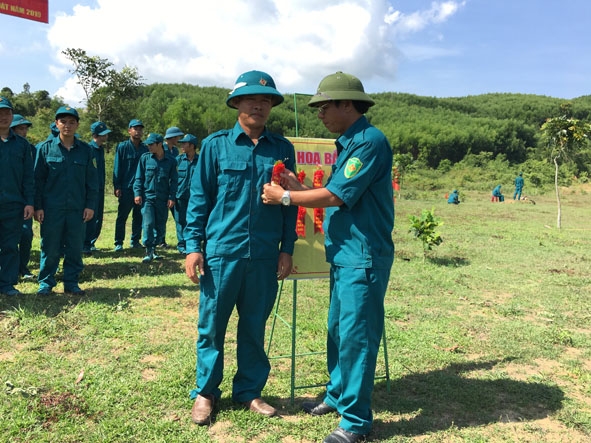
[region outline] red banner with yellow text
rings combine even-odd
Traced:
[[[328,278],[330,267],[325,258],[324,239],[324,233],[321,227],[324,216],[324,210],[305,209],[298,214],[298,225],[296,229],[298,234],[293,257],[293,270],[288,279],[319,278]],[[303,183],[310,187],[317,187],[325,185],[337,156],[334,140],[329,139],[287,137],[295,147],[297,171],[293,171],[302,178]]]
[[[0,0],[0,13],[11,15],[22,18],[41,22],[48,23],[48,0]]]

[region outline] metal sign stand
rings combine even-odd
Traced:
[[[291,371],[290,404],[294,405],[295,389],[304,389],[324,386],[327,384],[296,385],[296,357],[326,354],[326,351],[302,353],[296,353],[297,297],[297,279],[294,278],[292,294],[293,299],[291,324],[284,319],[278,312],[280,304],[284,280],[282,280],[279,285],[277,299],[275,305],[269,338],[267,348],[267,355],[270,359],[291,358]],[[271,357],[270,352],[277,318],[287,326],[291,328],[291,349],[290,353]],[[384,351],[385,369],[385,374],[380,376],[375,376],[375,379],[385,379],[386,383],[387,391],[390,392],[390,376],[387,347],[387,337],[384,329],[382,339],[382,346]]]

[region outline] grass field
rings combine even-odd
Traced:
[[[589,189],[562,190],[562,230],[556,228],[556,204],[554,194],[537,196],[535,204],[508,201],[502,204],[490,203],[488,194],[465,191],[460,206],[447,205],[442,194],[416,200],[399,200],[396,204],[396,257],[386,298],[386,332],[388,340],[390,383],[377,378],[374,399],[375,423],[370,442],[497,442],[583,442],[591,440],[591,257]],[[199,427],[191,424],[189,391],[195,386],[195,352],[198,288],[184,276],[184,259],[174,250],[163,251],[164,260],[142,265],[143,250],[112,251],[116,199],[109,194],[99,253],[86,259],[81,285],[89,294],[81,298],[63,295],[60,283],[55,296],[38,299],[34,282],[18,285],[27,295],[17,298],[0,298],[0,372],[7,392],[0,395],[0,440],[11,442],[319,442],[339,424],[336,416],[312,417],[304,415],[298,406],[302,399],[320,396],[322,388],[297,389],[294,406],[290,401],[290,359],[272,359],[272,372],[263,396],[281,411],[282,418],[264,419],[231,402],[229,394],[235,362],[235,316],[227,334],[226,368],[220,412],[213,427]],[[328,292],[326,280],[300,280],[297,287],[298,353],[312,353],[324,351]],[[444,241],[423,261],[422,245],[408,233],[408,216],[432,208],[444,223],[440,228]],[[296,380],[299,386],[326,382],[324,355],[314,354],[297,359]],[[290,350],[292,329],[278,321],[271,347],[271,355],[283,355]],[[279,311],[285,319],[291,317],[292,281],[285,282]],[[36,224],[32,270],[38,271],[38,228]],[[173,223],[169,220],[166,241],[176,246]],[[385,360],[380,352],[377,376],[385,373]]]

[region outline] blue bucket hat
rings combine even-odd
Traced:
[[[11,124],[10,127],[13,128],[17,126],[23,125],[32,126],[32,123],[19,114],[13,114],[13,119]]]
[[[179,140],[179,143],[190,143],[196,146],[197,146],[198,142],[198,141],[197,137],[191,134],[186,134],[183,138]]]
[[[149,145],[157,143],[161,143],[164,141],[162,135],[155,133],[150,133],[147,138],[144,142],[144,144]]]
[[[106,135],[112,132],[110,129],[108,129],[105,123],[98,121],[92,124],[90,128],[93,135],[97,135],[101,136]]]
[[[174,137],[181,136],[181,137],[185,134],[177,127],[171,127],[167,129],[164,138],[166,139]]]
[[[273,99],[273,106],[281,104],[284,100],[283,96],[276,88],[274,81],[270,75],[264,72],[254,70],[241,74],[237,79],[233,89],[229,94],[226,103],[229,107],[236,108],[232,103],[233,99],[240,96],[251,95],[270,95]]]
[[[138,119],[131,119],[129,123],[128,128],[133,128],[131,127],[139,126],[144,127],[144,125],[142,121]]]
[[[7,98],[0,96],[0,108],[7,108],[12,110],[13,108],[11,103]]]
[[[77,111],[73,108],[69,106],[62,106],[57,110],[55,115],[55,119],[58,119],[60,116],[67,115],[75,117],[78,122],[79,120],[79,115]]]

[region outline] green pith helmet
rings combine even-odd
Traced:
[[[284,97],[276,88],[275,83],[271,76],[265,72],[253,70],[242,74],[237,78],[233,89],[226,100],[226,103],[229,107],[236,108],[233,99],[237,97],[248,95],[267,95],[271,97],[273,102],[273,106],[276,106],[280,104],[284,101]]]
[[[352,75],[339,71],[334,74],[329,75],[322,79],[318,87],[316,94],[309,101],[308,106],[314,106],[318,103],[336,100],[349,100],[365,102],[371,106],[376,103],[365,93],[363,85],[359,79]]]

